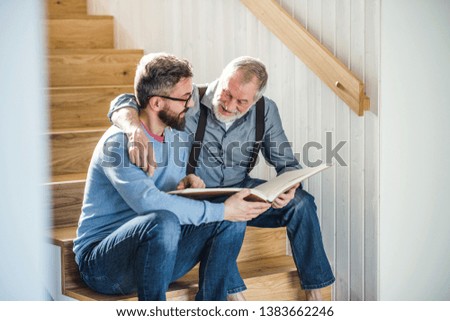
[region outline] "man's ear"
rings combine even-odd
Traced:
[[[163,101],[160,97],[156,96],[154,96],[150,98],[148,102],[147,108],[150,108],[151,110],[158,111],[163,107]]]

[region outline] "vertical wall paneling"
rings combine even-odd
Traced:
[[[336,142],[342,141],[346,143],[340,151],[340,155],[346,164],[336,166],[336,184],[337,188],[336,197],[336,263],[335,272],[337,281],[335,286],[336,292],[336,297],[340,300],[349,300],[350,274],[350,217],[349,213],[350,207],[350,184],[349,180],[350,176],[350,121],[349,123],[350,112],[340,98],[337,98],[336,111]],[[349,67],[350,55],[350,0],[340,0],[336,2],[336,56],[345,64]]]
[[[308,151],[308,163],[304,163],[308,166],[317,166],[317,162],[320,162],[322,158],[322,152],[319,146],[323,145],[321,141],[321,121],[322,105],[321,96],[322,82],[312,71],[308,70],[307,86],[308,90],[307,94],[308,100],[308,141],[311,145]],[[321,1],[309,1],[307,3],[308,31],[316,37],[320,42],[321,38]],[[317,205],[319,220],[322,221],[321,184],[320,175],[317,175],[309,179],[308,191],[315,197]]]
[[[308,111],[309,113],[308,104],[308,79],[310,71],[297,57],[295,60],[295,81],[293,90],[295,93],[294,99],[295,103],[296,115],[295,119],[297,120],[295,126],[294,135],[296,142],[296,147],[299,154],[301,163],[304,165],[305,161],[304,160],[305,157],[303,147],[308,143]],[[305,27],[307,24],[307,0],[296,0],[293,5],[294,11],[294,18],[301,22]],[[309,190],[309,183],[307,180],[303,185],[306,190]]]
[[[364,118],[365,124],[365,163],[364,167],[365,193],[364,211],[365,215],[364,222],[364,251],[365,255],[364,272],[364,300],[375,300],[379,299],[378,280],[378,269],[376,268],[379,264],[378,259],[378,236],[379,214],[379,131],[378,104],[378,91],[380,60],[380,0],[367,0],[365,3],[365,66],[364,83],[366,83],[366,91],[371,100],[371,112],[366,113]]]
[[[336,177],[336,168],[337,164],[333,160],[334,166],[328,170],[322,173],[321,180],[322,178],[322,232],[324,245],[331,265],[334,271],[336,256],[335,250],[336,208],[336,187],[335,183]],[[324,148],[322,151],[322,161],[327,162],[327,139],[327,133],[331,134],[332,146],[335,139],[334,135],[336,130],[335,122],[336,116],[336,96],[325,83],[321,83],[322,103],[322,113],[321,118],[322,128],[321,135]],[[335,27],[336,23],[335,15],[336,5],[335,0],[322,0],[322,8],[321,17],[322,23],[321,25],[322,31],[321,35],[323,44],[335,55],[336,43],[336,31]],[[335,296],[335,287],[333,287],[334,298]]]
[[[350,242],[351,246],[350,259],[350,300],[363,300],[364,285],[363,281],[364,275],[364,213],[364,118],[356,116],[354,113],[350,113],[350,135],[351,139],[350,146],[351,151],[350,196],[350,223],[351,237]],[[352,0],[350,4],[351,28],[350,67],[353,72],[359,79],[363,79],[364,75],[364,0]]]
[[[333,298],[337,300],[374,300],[378,297],[379,148],[378,90],[379,74],[380,18],[380,0],[276,0],[280,5],[314,35],[365,83],[367,96],[371,98],[371,110],[362,117],[358,117],[312,72],[294,55],[238,0],[88,0],[88,10],[90,14],[114,15],[115,19],[115,43],[117,48],[124,49],[143,48],[146,53],[164,51],[189,59],[193,63],[196,83],[206,83],[216,79],[225,65],[232,59],[241,55],[250,55],[260,58],[266,65],[269,72],[269,81],[266,95],[277,102],[285,130],[301,163],[308,166],[308,161],[329,161],[329,152],[340,143],[345,142],[336,155],[346,163],[341,165],[335,158],[333,168],[304,182],[304,186],[316,199],[325,248],[336,276],[337,281],[333,290]],[[268,179],[276,173],[261,160],[251,175]],[[305,147],[309,146],[308,155],[304,155]]]

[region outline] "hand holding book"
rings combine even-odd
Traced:
[[[278,196],[272,203],[272,207],[276,209],[282,208],[285,206],[294,198],[296,189],[300,186],[300,183],[298,183],[292,187],[287,191],[279,195]]]
[[[250,189],[242,189],[242,190],[229,197],[224,203],[225,207],[224,220],[235,222],[244,221],[248,221],[258,216],[265,211],[270,207],[270,203],[262,202],[249,202],[245,200],[251,193]]]

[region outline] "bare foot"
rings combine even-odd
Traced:
[[[230,294],[227,296],[227,300],[230,301],[246,301],[246,300],[242,292],[237,292],[239,293]]]
[[[305,290],[306,296],[306,300],[309,301],[321,301],[323,300],[320,289],[316,289],[312,290]]]

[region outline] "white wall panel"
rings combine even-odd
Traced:
[[[350,261],[350,300],[362,300],[364,291],[364,195],[364,133],[364,118],[358,116],[354,113],[350,113],[350,135],[351,139],[350,143],[351,155],[350,182],[350,232],[351,237],[350,242],[351,246]],[[359,79],[363,79],[364,71],[364,0],[352,0],[350,4],[351,27],[350,68]]]
[[[378,114],[380,62],[380,0],[366,0],[365,5],[365,66],[364,81],[366,85],[366,92],[371,100],[371,106],[370,111],[364,116],[365,126],[364,175],[365,179],[364,216],[364,280],[365,284],[364,289],[364,300],[375,300],[379,298],[379,278],[377,266],[379,266],[378,233],[379,235],[379,198],[380,194],[379,181],[379,165],[380,153],[379,140],[380,126]]]
[[[287,11],[313,34],[366,84],[366,92],[371,100],[371,110],[363,117],[358,117],[313,73],[275,37],[237,0],[88,0],[90,14],[110,14],[115,16],[116,34],[116,44],[118,48],[143,48],[146,52],[167,51],[190,60],[194,66],[195,82],[202,83],[209,82],[219,76],[223,67],[233,58],[242,55],[253,55],[265,62],[269,72],[269,83],[266,94],[277,102],[286,132],[303,165],[306,161],[303,154],[303,147],[309,142],[316,142],[324,146],[322,150],[311,148],[308,155],[310,162],[319,159],[326,162],[326,143],[327,131],[332,134],[332,149],[341,141],[346,142],[339,152],[346,166],[336,163],[334,167],[321,175],[312,178],[303,185],[316,197],[325,247],[337,279],[333,292],[336,300],[373,300],[378,298],[379,137],[378,101],[380,22],[380,0],[277,0]],[[263,178],[270,178],[275,172],[260,161],[253,174]]]

